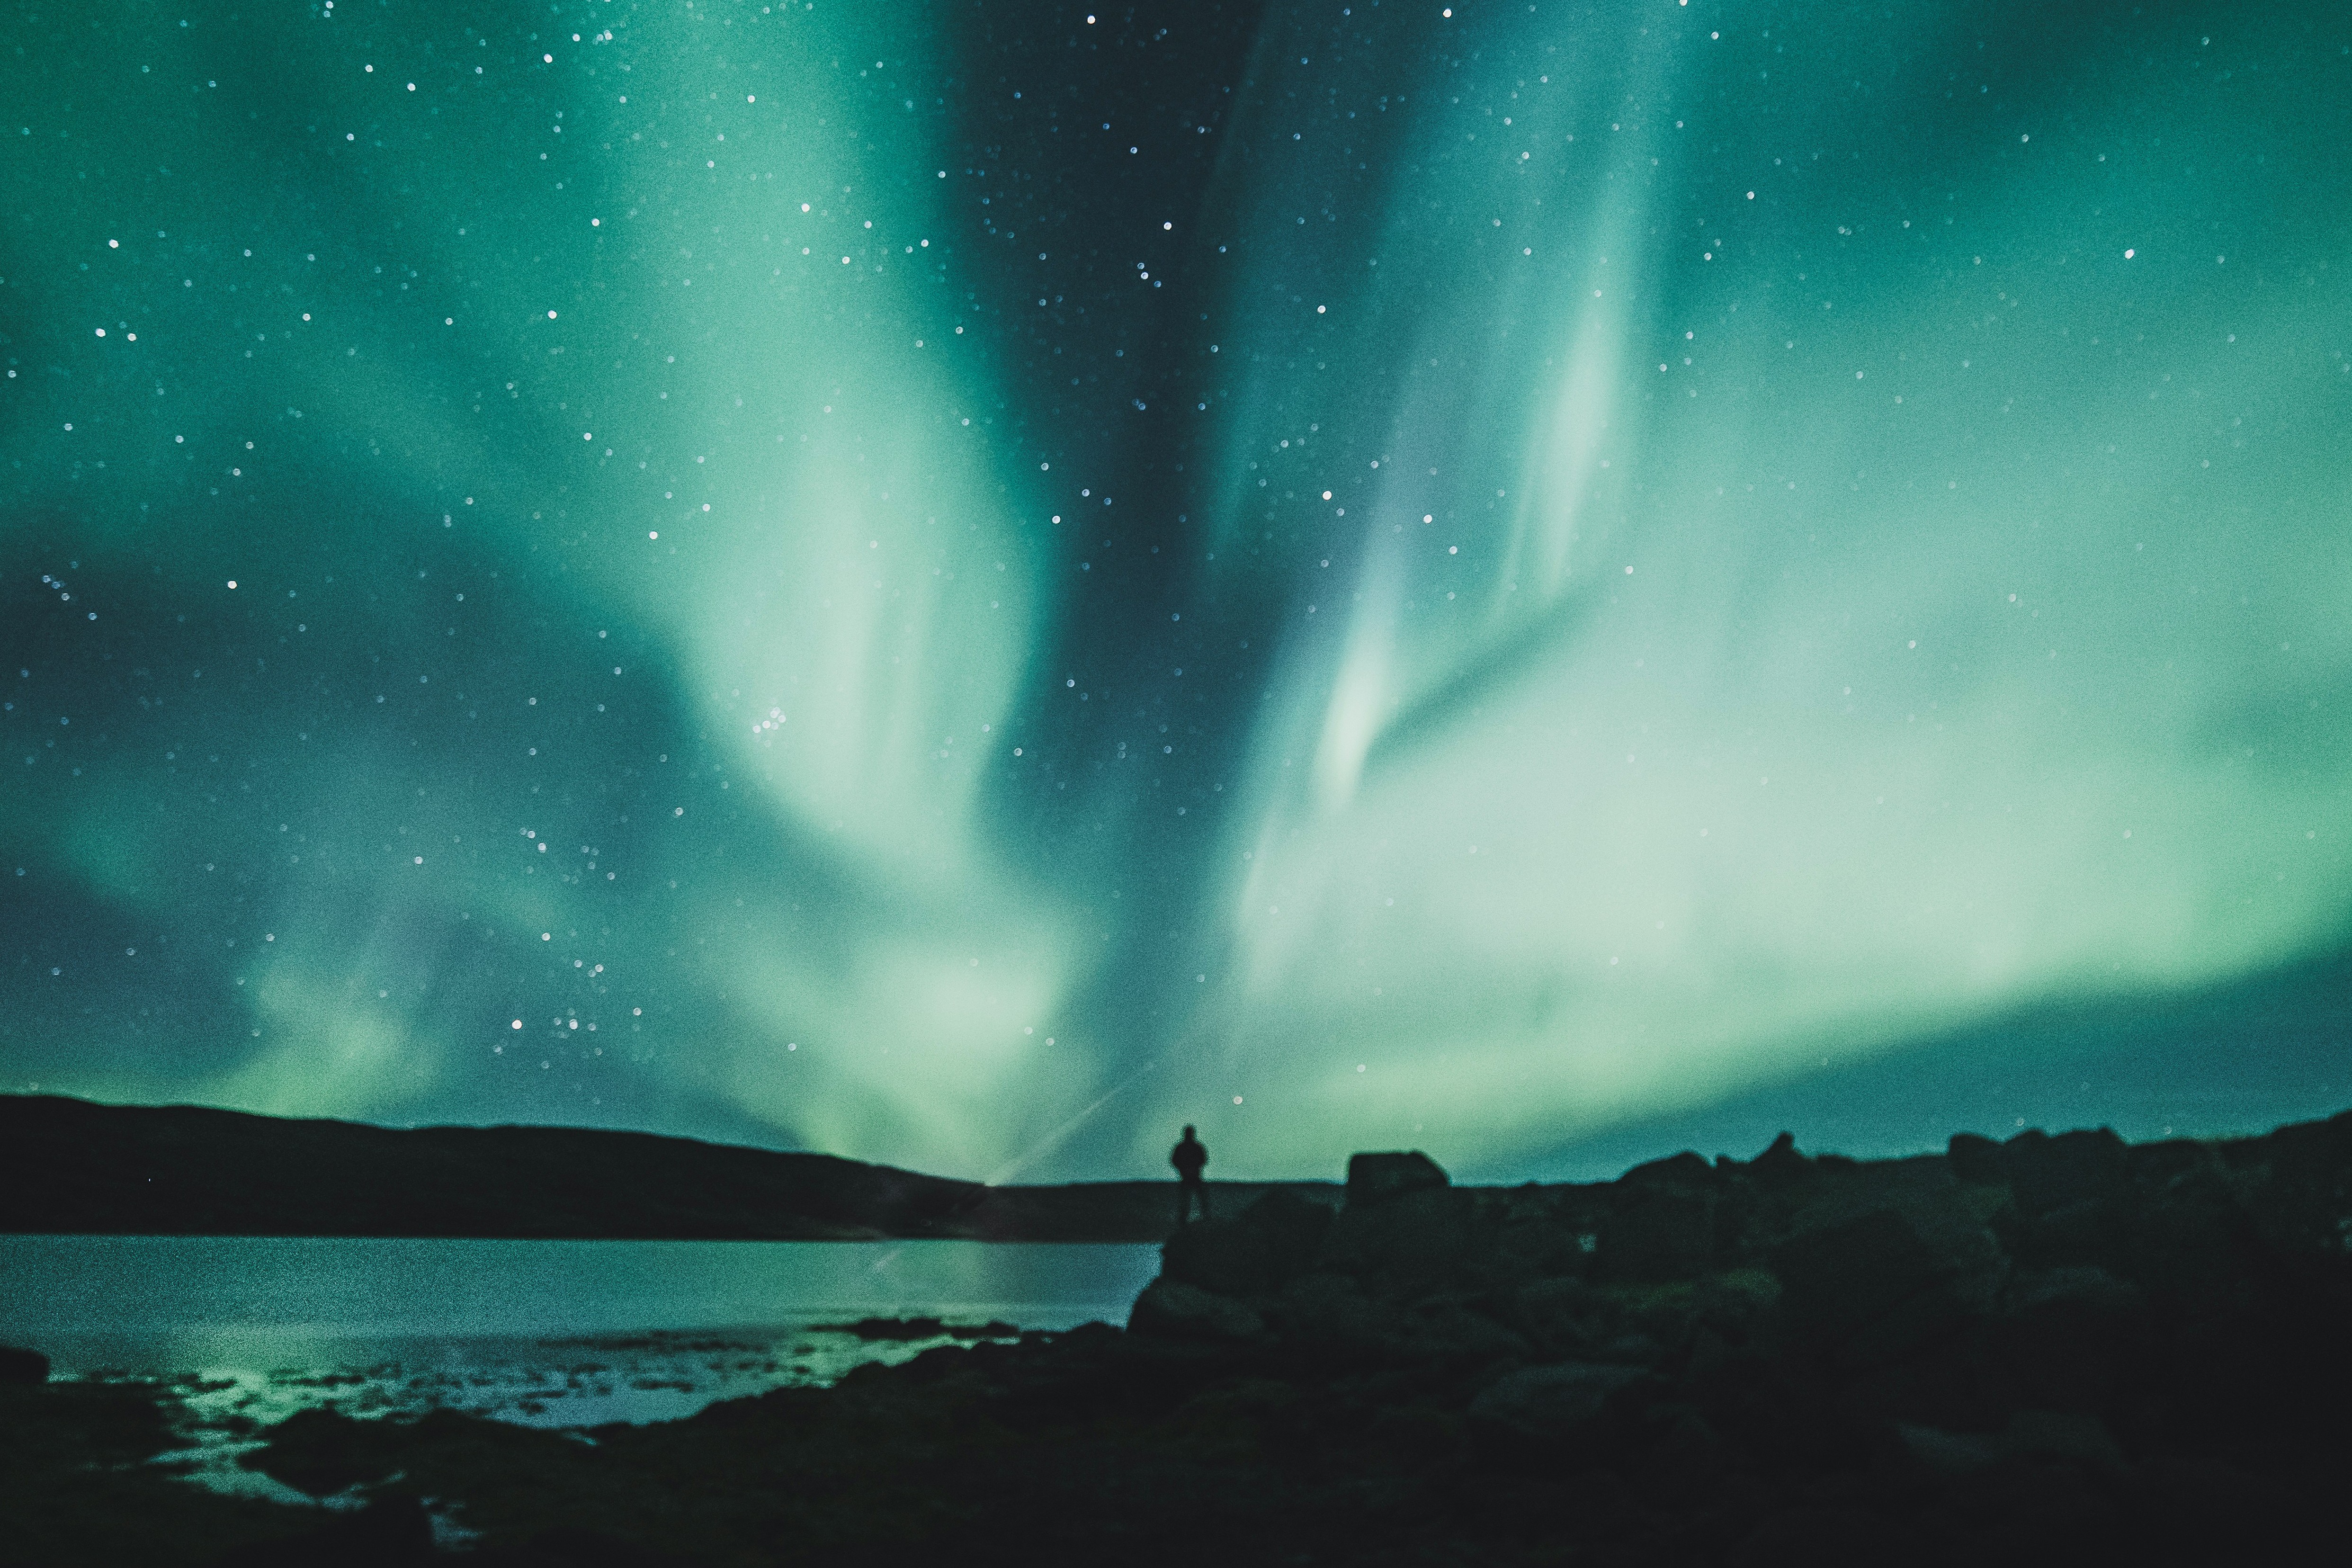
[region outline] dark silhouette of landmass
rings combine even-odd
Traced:
[[[567,1435],[439,1410],[410,1421],[308,1410],[270,1427],[242,1462],[306,1493],[366,1504],[333,1513],[193,1492],[142,1458],[167,1447],[168,1387],[42,1382],[38,1355],[0,1356],[0,1539],[24,1563],[282,1565],[436,1563],[432,1518],[462,1523],[474,1568],[566,1564],[1145,1565],[1763,1565],[2193,1564],[2336,1561],[2352,1431],[2352,1112],[2245,1139],[2128,1145],[2107,1131],[1952,1140],[1948,1154],[1869,1163],[1801,1153],[1786,1135],[1749,1162],[1678,1154],[1597,1184],[1461,1189],[1422,1153],[1357,1155],[1338,1211],[1284,1190],[1173,1235],[1127,1324],[933,1348],[905,1363],[713,1405],[686,1421]]]
[[[280,1119],[205,1108],[108,1106],[57,1096],[0,1096],[0,1233],[656,1239],[855,1240],[889,1237],[1068,1242],[1158,1242],[1167,1232],[1172,1181],[993,1187],[818,1154],[782,1152],[633,1132],[535,1126],[391,1130],[336,1121]],[[1277,1184],[1219,1183],[1217,1201],[1236,1213]],[[1287,1184],[1310,1199],[1338,1203],[1337,1183]]]

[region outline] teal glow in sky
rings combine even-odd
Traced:
[[[1199,1122],[1224,1175],[1331,1175],[1353,1148],[1419,1145],[1466,1174],[1515,1178],[1735,1127],[1759,1102],[1860,1150],[1930,1146],[1954,1127],[2107,1119],[2135,1135],[2263,1124],[2352,1100],[2338,957],[2352,940],[2352,26],[2336,7],[1751,5],[1156,6],[317,3],[194,11],[143,5],[13,15],[0,175],[0,1087],[378,1121],[578,1121],[819,1149],[961,1175],[1035,1179],[1152,1173],[1178,1123]],[[2271,1021],[2233,1037],[2213,997]]]

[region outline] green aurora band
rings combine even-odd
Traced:
[[[2352,937],[2352,27],[2337,7],[1509,4],[1083,10],[868,4],[247,5],[14,9],[2,52],[0,691],[0,1087],[368,1120],[568,1121],[750,1140],[990,1178],[1147,1173],[1192,1120],[1232,1175],[1330,1175],[1349,1149],[1410,1143],[1476,1173],[1526,1175],[1583,1139],[2030,1010],[2184,994],[2337,952]]]

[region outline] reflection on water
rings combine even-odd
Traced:
[[[524,1424],[568,1427],[681,1418],[712,1402],[790,1384],[830,1383],[860,1362],[908,1360],[945,1337],[870,1342],[827,1326],[874,1317],[938,1317],[952,1326],[996,1321],[1029,1330],[1061,1330],[1095,1319],[1117,1321],[1159,1265],[1156,1247],[930,1243],[606,1242],[337,1238],[0,1237],[0,1340],[47,1352],[58,1376],[156,1381],[178,1391],[198,1478],[216,1486],[275,1495],[278,1485],[234,1465],[258,1429],[305,1407],[331,1406],[358,1416],[455,1408]]]

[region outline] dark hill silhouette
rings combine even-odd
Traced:
[[[53,1096],[0,1096],[0,1232],[65,1234],[270,1235],[615,1239],[774,1239],[961,1238],[1013,1241],[1151,1242],[1170,1226],[1171,1182],[993,1187],[819,1154],[782,1152],[639,1133],[539,1126],[392,1130],[337,1121],[281,1119],[197,1107],[120,1107]],[[1238,1212],[1274,1184],[1221,1183],[1217,1201]],[[1290,1184],[1305,1195],[1337,1203],[1336,1184]]]

